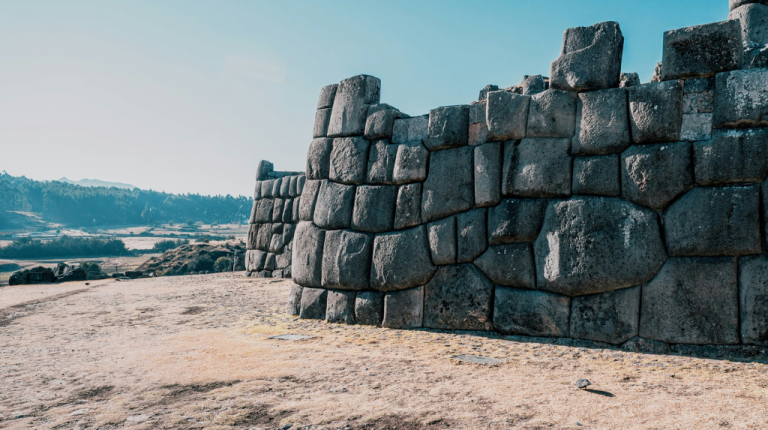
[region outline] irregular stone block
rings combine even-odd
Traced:
[[[554,294],[538,291],[515,289],[504,287],[496,287],[494,304],[493,323],[496,329],[505,334],[551,337],[568,337],[569,331],[570,298]]]
[[[381,326],[384,314],[384,307],[385,293],[379,292],[366,291],[356,293],[355,308],[355,315],[358,324],[366,325]]]
[[[322,254],[324,245],[325,231],[318,228],[311,222],[300,222],[297,227],[293,243],[292,268],[293,281],[300,285],[311,287],[318,287],[322,285]]]
[[[768,129],[751,129],[749,130],[716,130],[711,140],[704,142],[698,142],[693,145],[695,164],[695,177],[697,185],[706,186],[724,185],[736,183],[760,183],[768,174]]]
[[[318,102],[317,109],[332,108],[337,90],[339,84],[333,84],[323,87],[321,90]]]
[[[393,231],[396,193],[397,190],[395,186],[358,186],[356,192],[351,227],[355,230],[375,233]]]
[[[371,184],[393,184],[393,175],[398,145],[394,145],[385,140],[380,140],[373,143],[370,148],[368,161],[367,178],[367,182]]]
[[[768,127],[768,69],[754,69],[752,70],[741,70],[717,74],[716,81],[714,119],[713,117],[714,128],[749,128]]]
[[[768,5],[768,0],[729,0],[729,6],[731,11],[732,11],[742,6],[748,5],[751,4],[757,4]]]
[[[639,328],[641,286],[627,289],[599,294],[573,298],[570,320],[570,337],[618,345],[625,342],[638,334]]]
[[[297,191],[298,195],[301,195],[303,191],[303,188],[307,179],[305,175],[301,175],[297,177]]]
[[[673,30],[664,33],[664,39],[662,77],[662,81],[712,76],[717,73],[741,68],[743,51],[741,36],[741,27],[739,21],[731,20]]]
[[[571,195],[572,167],[571,158],[569,154],[571,139],[541,138],[528,138],[518,142],[505,142],[505,148],[502,185],[502,192],[505,197],[515,197],[547,198],[566,197]],[[430,180],[432,176],[430,168]]]
[[[516,243],[490,247],[484,254],[477,259],[474,263],[479,269],[489,280],[495,284],[504,286],[531,289],[536,289],[535,268],[534,259],[531,244],[527,243]]]
[[[286,311],[288,315],[296,316],[300,316],[301,306],[301,299],[303,287],[297,284],[293,283],[290,290],[289,295]]]
[[[260,204],[260,201],[256,200],[252,203],[252,208],[250,214],[248,223],[250,224],[254,224],[258,222],[257,219],[257,215]]]
[[[321,228],[326,229],[342,229],[350,227],[354,203],[355,193],[355,186],[339,184],[329,181],[322,181],[318,194],[314,212],[314,223]]]
[[[663,217],[667,248],[670,256],[732,256],[756,254],[761,253],[759,197],[759,185],[715,188],[694,188],[668,208]]]
[[[506,91],[496,91],[488,94],[486,113],[486,122],[488,130],[487,136],[487,140],[497,142],[519,139],[523,139],[526,135],[531,97],[513,94]]]
[[[502,147],[502,143],[488,143],[474,148],[474,187],[475,205],[478,207],[485,207],[498,205],[501,200]]]
[[[256,181],[253,198],[254,200],[258,200],[261,199],[261,181]]]
[[[328,129],[328,137],[336,137],[360,135],[364,134],[369,105],[379,103],[380,89],[380,79],[365,75],[358,75],[341,81],[337,89],[333,104],[333,108]]]
[[[422,191],[422,183],[415,183],[413,184],[403,185],[398,187],[394,223],[395,230],[400,230],[421,224],[422,220],[421,213]]]
[[[346,290],[363,290],[368,289],[371,269],[371,260],[373,236],[344,230],[326,231],[324,243],[322,262],[322,287]]]
[[[768,45],[768,6],[765,4],[750,4],[731,11],[728,18],[730,20],[739,20],[742,32],[742,41],[748,44],[763,45]]]
[[[488,126],[484,123],[478,123],[476,124],[470,124],[468,134],[469,132],[468,143],[469,146],[475,146],[480,145],[488,141]]]
[[[431,151],[462,146],[466,146],[468,142],[469,108],[466,104],[455,106],[441,107],[430,111],[427,137],[424,141],[424,145]]]
[[[270,252],[266,254],[266,257],[264,266],[264,270],[267,271],[272,271],[276,269],[277,267],[276,258],[275,254]]]
[[[575,135],[572,141],[572,154],[577,155],[599,155],[620,153],[631,145],[630,137],[627,105],[628,101],[626,89],[610,89],[579,94],[577,107]]]
[[[548,200],[528,199],[504,199],[499,206],[490,208],[488,214],[488,239],[490,245],[496,245],[520,242],[533,242],[540,233]]]
[[[621,73],[619,87],[624,88],[641,85],[640,80],[638,73]]]
[[[262,186],[261,195],[262,199],[267,198],[271,198],[272,196],[273,180],[264,180],[261,182]]]
[[[292,259],[292,252],[289,248],[289,246],[285,246],[279,253],[275,254],[275,265],[278,270],[283,270],[291,265]]]
[[[751,257],[739,258],[739,280],[741,335],[742,343],[749,344],[768,346],[768,281],[768,257],[763,255]]]
[[[424,326],[437,329],[466,330],[493,330],[491,316],[494,285],[487,279],[471,264],[464,265],[440,267],[430,281],[424,287]]]
[[[392,139],[392,143],[401,144],[414,142],[421,143],[427,138],[429,122],[429,115],[415,117],[395,120]]]
[[[613,197],[620,196],[621,192],[620,187],[620,171],[619,154],[613,155],[574,158],[574,169],[572,190],[573,194],[584,195],[595,195]]]
[[[273,202],[273,208],[272,217],[271,221],[275,223],[280,223],[282,220],[282,216],[284,203],[284,199],[276,198]]]
[[[307,180],[302,193],[302,197],[299,206],[299,219],[303,221],[312,221],[314,216],[315,207],[318,194],[321,186],[324,181],[318,180]]]
[[[325,319],[327,303],[327,296],[328,290],[316,288],[305,288],[302,290],[301,303],[301,307],[299,317],[302,319]]]
[[[286,223],[285,225],[284,223],[283,234],[283,239],[284,243],[289,244],[292,240],[295,233],[296,225],[297,224],[290,224]]]
[[[633,146],[622,154],[621,160],[622,176],[621,180],[623,197],[633,202],[657,211],[663,210],[668,204],[691,188],[693,184],[693,165],[689,143],[666,144]]]
[[[378,105],[373,105],[369,107],[364,136],[367,140],[373,140],[389,138],[392,136],[395,119],[399,118],[404,115],[398,110],[387,104],[380,104]]]
[[[374,240],[371,273],[371,288],[378,291],[398,291],[425,284],[431,277],[436,270],[431,261],[428,239],[425,225],[400,232],[377,235]]]
[[[432,261],[436,265],[444,265],[455,264],[457,260],[456,217],[451,217],[432,223],[428,225],[428,235]]]
[[[499,87],[496,85],[487,85],[481,90],[480,90],[479,94],[478,101],[482,101],[487,99],[487,96],[489,92],[498,91]]]
[[[384,315],[382,323],[382,327],[404,329],[419,328],[423,326],[424,286],[402,291],[387,293],[384,300]]]
[[[257,249],[257,241],[259,226],[259,224],[250,224],[246,242],[246,250],[250,250]]]
[[[294,199],[294,202],[292,210],[292,217],[291,222],[293,223],[297,223],[300,221],[299,212],[301,199],[302,198],[298,197]]]
[[[680,139],[683,141],[699,141],[710,140],[712,133],[712,126],[713,114],[709,113],[704,113],[700,114],[684,114],[682,120],[681,135]]]
[[[246,269],[250,272],[255,272],[263,270],[265,263],[267,254],[263,251],[259,250],[252,250],[246,252]]]
[[[546,90],[546,85],[544,80],[541,75],[535,75],[533,76],[525,76],[522,83],[522,87],[523,95],[533,95],[538,94]]]
[[[273,234],[271,238],[271,239],[269,247],[269,252],[273,253],[277,253],[281,251],[283,249],[284,245],[283,238],[282,234]]]
[[[355,297],[356,295],[354,291],[328,291],[327,296],[327,302],[325,320],[328,322],[332,323],[355,324]]]
[[[683,81],[669,81],[657,83],[649,83],[634,87],[628,88],[632,142],[636,144],[670,142],[679,141],[682,123],[683,99]]]
[[[271,233],[274,234],[281,234],[283,231],[283,227],[284,227],[283,223],[274,223],[272,224],[271,225]]]
[[[281,193],[280,193],[282,181],[282,178],[278,178],[272,181],[272,196],[276,198],[282,197]]]
[[[457,236],[458,258],[458,263],[470,263],[487,250],[488,245],[487,240],[486,213],[486,209],[476,209],[474,210],[457,215]]]
[[[427,179],[427,165],[429,157],[429,152],[421,143],[397,144],[397,152],[393,175],[393,182],[396,184],[403,184],[413,182],[420,182]]]
[[[283,223],[288,223],[292,222],[293,205],[294,199],[290,198],[284,201],[282,218],[281,219]]]
[[[351,137],[349,138],[340,138],[334,139],[330,160],[329,179],[336,182],[347,184],[361,184],[365,182],[367,176],[366,172],[370,142],[360,137]]]
[[[318,138],[327,136],[328,130],[331,114],[332,109],[320,109],[316,111],[316,116],[313,131],[313,138]]]
[[[333,148],[333,139],[325,138],[317,138],[312,141],[309,148],[307,158],[306,177],[311,180],[328,179],[330,170],[330,159]]]
[[[299,193],[297,190],[298,181],[299,175],[290,177],[289,184],[289,193],[290,197],[296,197],[300,195],[300,191]]]
[[[264,223],[270,223],[272,220],[273,208],[276,200],[270,199],[263,199],[258,202],[255,218],[255,222]]]
[[[636,286],[648,281],[656,274],[666,258],[664,246],[660,235],[657,213],[616,198],[578,196],[566,201],[551,201],[548,205],[542,230],[534,244],[536,260],[538,289],[573,296],[601,293]]]
[[[531,97],[526,137],[547,138],[573,138],[576,115],[577,94],[572,92],[553,89],[549,89]]]
[[[709,113],[710,114],[714,112],[714,91],[709,92],[693,93],[685,93],[683,101],[683,108],[684,120],[685,118],[685,114]]]
[[[739,344],[738,297],[735,260],[731,258],[670,258],[655,278],[643,286],[640,323],[640,337],[675,344]]]
[[[577,27],[566,30],[564,34],[561,56],[551,64],[550,73],[550,88],[572,91],[589,91],[619,87],[624,40],[619,24],[615,22],[604,22],[588,27]]]
[[[482,101],[472,103],[469,107],[469,123],[470,125],[479,123],[484,124],[486,123],[486,108],[487,102],[484,98]]]
[[[270,244],[272,235],[271,230],[271,224],[262,224],[258,232],[256,247],[258,250],[265,251],[269,249]]]
[[[269,173],[274,171],[274,167],[273,164],[266,160],[261,160],[258,165],[257,170],[256,181],[264,181],[268,179]]]
[[[424,185],[422,196],[422,207],[421,216],[424,221],[428,222],[471,209],[474,204],[474,192],[472,155],[473,147],[463,147],[435,152],[430,155],[429,166],[429,175]]]

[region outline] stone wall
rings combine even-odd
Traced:
[[[506,334],[576,338],[616,344],[645,339],[673,344],[768,345],[768,258],[765,254],[768,146],[768,69],[756,67],[754,48],[768,32],[765,4],[733,0],[732,20],[667,32],[658,81],[640,85],[635,73],[620,74],[624,38],[616,22],[566,30],[560,57],[551,64],[550,77],[528,76],[520,86],[504,89],[491,85],[482,90],[477,103],[433,109],[426,115],[411,118],[379,100],[380,80],[370,76],[356,76],[322,89],[307,159],[306,181],[300,200],[293,252],[293,287],[287,311],[302,317],[397,328],[493,330]]]

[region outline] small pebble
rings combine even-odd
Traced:
[[[586,389],[587,387],[591,385],[591,383],[586,379],[580,379],[576,381],[576,384],[579,389]]]

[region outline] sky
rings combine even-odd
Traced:
[[[237,0],[25,1],[1,0],[0,5],[0,172],[42,180],[90,178],[132,184],[138,187],[176,193],[252,195],[257,163],[264,158],[274,163],[276,170],[304,170],[320,88],[358,74],[374,75],[382,80],[381,100],[411,115],[425,114],[435,107],[471,103],[487,83],[506,87],[519,84],[524,75],[549,75],[549,64],[559,56],[564,29],[607,21],[619,21],[625,40],[622,71],[639,73],[642,82],[649,81],[657,62],[661,61],[663,31],[728,19],[728,0],[552,0],[542,1],[368,0],[310,1],[288,0]]]

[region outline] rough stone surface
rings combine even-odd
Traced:
[[[286,311],[287,315],[299,316],[301,309],[301,299],[303,287],[297,284],[293,283],[290,290],[289,295]]]
[[[277,253],[281,251],[285,245],[283,241],[283,237],[282,234],[273,234],[270,243],[269,248],[269,252],[273,253]]]
[[[424,287],[424,327],[439,329],[476,330],[492,330],[491,316],[494,285],[487,279],[471,264],[440,267],[430,281]]]
[[[355,324],[355,311],[356,295],[354,291],[328,291],[327,296],[327,302],[325,316],[325,320],[331,323]]]
[[[661,82],[661,78],[663,62],[659,62],[655,67],[654,72],[651,78],[651,82]]]
[[[428,236],[432,260],[435,265],[445,265],[456,264],[457,258],[456,217],[450,217],[435,222],[428,225]]]
[[[709,113],[699,113],[695,114],[684,114],[682,118],[681,134],[680,139],[683,141],[699,141],[710,140],[712,133],[712,126],[713,114]]]
[[[422,206],[421,217],[425,223],[471,209],[474,203],[473,165],[472,158],[473,147],[463,147],[435,152],[430,155],[429,166],[429,176],[424,184],[422,196]]]
[[[422,183],[414,183],[398,187],[395,210],[394,225],[395,230],[400,230],[421,224],[421,207]]]
[[[361,184],[365,182],[367,176],[366,172],[370,142],[360,137],[350,137],[348,138],[338,138],[333,140],[333,148],[331,152],[330,160],[329,179],[336,182],[347,184]]]
[[[282,223],[288,223],[292,222],[292,218],[294,199],[290,198],[286,199],[283,205],[283,211],[281,219]]]
[[[532,97],[513,94],[506,91],[496,91],[488,94],[486,110],[487,138],[488,141],[499,142],[524,138],[526,134],[529,112]]]
[[[633,288],[593,295],[573,298],[570,320],[570,337],[618,345],[625,342],[638,334],[639,330],[641,287]]]
[[[306,177],[310,180],[328,179],[330,168],[330,159],[333,148],[333,139],[325,138],[318,138],[311,141],[307,157]]]
[[[427,137],[424,141],[424,145],[431,151],[462,146],[466,146],[468,142],[469,108],[467,105],[459,105],[438,108],[430,111]]]
[[[395,120],[393,132],[392,143],[401,144],[414,142],[421,143],[426,139],[428,131],[429,121],[429,115],[424,115],[422,116]]]
[[[538,94],[546,90],[546,85],[544,80],[541,75],[536,75],[532,76],[528,76],[524,77],[522,84],[522,91],[523,95],[533,95]]]
[[[576,114],[577,94],[573,92],[551,89],[532,96],[530,104],[526,136],[540,138],[570,138],[574,136],[574,131]]]
[[[619,88],[625,88],[635,86],[637,86],[641,84],[639,76],[637,73],[629,72],[631,73],[623,73],[620,75],[620,79]]]
[[[314,212],[314,223],[321,228],[328,229],[341,229],[350,228],[355,196],[355,186],[339,184],[329,181],[323,181],[320,186]]]
[[[715,99],[715,106],[713,124],[714,128],[747,128],[768,127],[768,69],[751,69],[718,74],[716,78]]]
[[[337,90],[339,84],[333,84],[323,87],[321,90],[318,102],[317,109],[332,108]]]
[[[487,241],[486,209],[482,208],[462,213],[456,216],[457,230],[457,242],[458,254],[457,258],[459,263],[469,263],[485,252],[488,246]]]
[[[615,22],[604,22],[588,27],[577,27],[566,30],[564,34],[561,56],[551,64],[550,73],[550,88],[574,91],[588,91],[619,87],[624,40],[619,24]]]
[[[372,105],[369,109],[365,128],[364,137],[369,140],[375,140],[389,138],[392,136],[395,118],[396,119],[402,116],[401,112],[384,103],[380,105]]]
[[[631,145],[628,114],[627,106],[628,98],[626,89],[610,89],[579,94],[577,108],[575,134],[572,143],[572,154],[577,155],[598,155],[619,153]]]
[[[474,186],[475,206],[482,207],[494,206],[500,203],[501,199],[502,150],[504,146],[500,143],[489,143],[474,147]]]
[[[272,196],[276,198],[281,197],[282,197],[280,191],[281,190],[282,178],[278,178],[271,182],[273,186],[272,191]]]
[[[358,324],[366,325],[381,326],[384,314],[384,305],[385,293],[379,292],[366,291],[364,292],[357,292],[355,303],[355,315]]]
[[[768,257],[763,255],[751,257],[739,258],[739,281],[741,334],[742,342],[749,344],[768,346],[768,281]]]
[[[489,280],[495,284],[504,286],[529,289],[536,289],[535,268],[533,253],[531,244],[527,243],[516,243],[512,244],[500,245],[490,247],[484,254],[477,259],[474,263],[479,269]]]
[[[370,145],[367,173],[367,182],[370,184],[393,184],[393,176],[394,168],[397,152],[399,145],[390,144],[387,140],[378,140]]]
[[[494,304],[493,323],[496,329],[501,332],[507,334],[549,337],[567,337],[569,333],[570,298],[545,292],[509,288],[505,287],[496,287]]]
[[[736,183],[758,183],[763,181],[768,173],[768,129],[750,129],[748,130],[716,130],[711,140],[704,142],[698,142],[693,145],[695,164],[695,177],[697,185],[706,186],[724,185]]]
[[[498,91],[499,87],[496,85],[488,85],[481,89],[479,93],[478,101],[482,101],[487,99],[487,96],[489,92]]]
[[[332,111],[331,109],[320,109],[316,111],[316,116],[313,131],[313,138],[318,138],[327,136],[330,119]]]
[[[750,4],[731,11],[728,18],[730,20],[739,20],[742,33],[742,40],[746,43],[760,45],[768,45],[768,6],[765,4]]]
[[[489,208],[488,217],[488,236],[490,245],[495,245],[520,242],[534,242],[541,229],[547,204],[547,200],[529,199],[504,199],[499,206]]]
[[[474,146],[481,145],[488,141],[488,126],[484,123],[477,123],[475,124],[470,124],[469,129],[468,146]]]
[[[266,258],[266,252],[259,250],[252,250],[246,252],[246,269],[250,272],[254,272],[258,271],[263,270],[265,264]]]
[[[571,195],[572,167],[571,158],[569,154],[571,139],[545,138],[529,138],[518,141],[505,143],[502,185],[502,193],[506,197],[554,198],[559,197],[567,197]],[[430,168],[430,180],[433,172]]]
[[[318,228],[311,222],[300,222],[297,227],[293,242],[292,269],[293,281],[300,285],[311,287],[320,287],[322,284],[322,254],[324,245],[325,231]]]
[[[629,98],[631,133],[633,144],[670,142],[679,141],[682,123],[683,101],[683,81],[669,81],[657,83],[653,82],[634,87],[628,89]]]
[[[263,199],[259,201],[258,200],[258,204],[255,217],[255,221],[261,223],[268,223],[272,221],[273,208],[275,203],[275,201],[271,199]]]
[[[246,242],[246,250],[252,250],[257,249],[257,241],[259,228],[259,224],[250,224]]]
[[[693,81],[699,81],[697,80],[687,80],[685,86],[686,93],[685,91],[683,102],[683,107],[684,119],[686,114],[705,114],[703,113],[712,114],[714,111],[714,87],[712,90],[703,92],[688,92],[688,82]],[[710,120],[710,129],[712,123]]]
[[[283,209],[284,203],[284,199],[276,198],[273,202],[273,208],[272,217],[271,221],[275,223],[280,223],[282,220]]]
[[[301,299],[300,319],[325,319],[326,313],[327,300],[328,290],[317,288],[303,288]]]
[[[542,230],[534,244],[536,260],[538,289],[573,296],[601,293],[639,285],[647,281],[656,274],[666,258],[664,246],[660,235],[657,214],[628,202],[614,198],[578,196],[566,201],[551,201],[548,205]]]
[[[352,228],[355,230],[374,233],[385,232],[393,230],[394,222],[395,204],[397,188],[395,186],[385,185],[383,186],[361,186],[357,187],[352,218]]]
[[[322,268],[321,283],[323,287],[327,288],[349,290],[364,290],[369,288],[369,278],[371,267],[372,245],[373,239],[372,235],[344,230],[326,231],[322,256]]]
[[[731,11],[732,11],[742,6],[748,5],[751,4],[757,4],[768,5],[768,0],[729,0],[729,6]]]
[[[620,168],[619,155],[606,155],[604,156],[584,157],[574,158],[574,168],[572,190],[573,194],[584,195],[593,195],[613,197],[621,195],[620,182]]]
[[[664,33],[662,81],[712,76],[719,72],[733,70],[741,68],[743,51],[741,36],[741,27],[739,21],[731,20],[668,31]]]
[[[264,180],[260,183],[262,184],[261,197],[264,198],[268,198],[272,197],[273,180]]]
[[[733,258],[670,258],[655,278],[643,286],[640,325],[640,337],[669,343],[698,344],[735,344],[739,342],[738,299],[736,265]]]
[[[311,221],[313,220],[317,197],[322,184],[325,181],[317,180],[308,180],[305,184],[302,193],[302,197],[299,206],[299,219],[302,221]]]
[[[666,206],[693,186],[693,161],[691,155],[690,143],[682,143],[633,146],[622,154],[621,161],[621,174],[622,196],[630,201],[661,212]]]
[[[271,240],[272,235],[271,230],[271,224],[261,224],[261,227],[258,232],[256,248],[262,251],[268,251]]]
[[[761,253],[759,197],[759,185],[751,186],[736,186],[717,188],[694,188],[673,204],[663,216],[667,248],[670,256],[731,256],[757,254]]]
[[[270,252],[266,254],[266,257],[264,266],[264,270],[267,271],[272,271],[276,269],[277,267],[276,258],[275,254]]]
[[[429,151],[420,143],[398,144],[393,175],[393,182],[396,184],[402,184],[416,182],[421,182],[427,179],[427,165],[429,157]]]
[[[373,251],[373,259],[371,269],[371,288],[378,291],[398,291],[424,284],[429,281],[435,270],[431,260],[427,234],[425,225],[400,232],[377,235],[374,240]]]
[[[387,293],[384,299],[384,315],[382,323],[383,327],[400,329],[419,328],[423,326],[424,290],[423,285],[409,290]]]
[[[365,75],[359,75],[341,81],[337,89],[333,103],[333,108],[328,129],[328,137],[336,137],[360,135],[364,134],[369,105],[378,104],[380,93],[380,79]]]
[[[483,100],[469,105],[469,124],[481,124],[485,125],[486,121],[486,111],[487,101]]]

